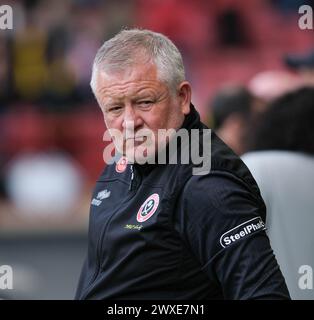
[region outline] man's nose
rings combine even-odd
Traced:
[[[141,126],[143,122],[140,116],[134,109],[131,105],[126,105],[125,108],[124,117],[122,125],[123,129],[127,130],[133,130]]]

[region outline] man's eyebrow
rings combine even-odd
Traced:
[[[155,97],[157,93],[152,90],[146,88],[144,89],[143,89],[135,93],[134,97],[135,99],[139,99],[147,97]]]
[[[138,101],[136,100],[150,99],[154,99],[155,97],[156,96],[150,93],[145,93],[147,94],[141,94],[135,97],[131,100]]]
[[[108,106],[119,104],[121,104],[121,101],[123,101],[123,99],[121,99],[113,97],[105,97],[107,98],[102,100],[106,100],[104,101],[106,102],[102,101],[102,104],[104,107],[110,105]]]
[[[104,110],[107,110],[112,107],[115,106],[119,105],[120,103],[112,101],[113,102],[102,103],[101,106]]]

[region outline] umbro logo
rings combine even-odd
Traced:
[[[93,198],[91,204],[97,206],[99,206],[102,202],[105,199],[110,197],[111,191],[108,191],[106,188],[105,190],[98,192],[97,196],[95,197],[97,198]]]

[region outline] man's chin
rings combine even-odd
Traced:
[[[129,150],[128,150],[123,154],[128,160],[129,163],[145,164],[146,163],[155,163],[155,152],[150,150],[145,147],[140,146],[133,149]]]

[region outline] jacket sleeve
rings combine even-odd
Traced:
[[[182,192],[175,215],[175,227],[183,239],[186,245],[192,252],[211,281],[213,281],[220,287],[225,299],[290,299],[289,293],[284,279],[276,260],[265,231],[265,207],[262,198],[250,190],[245,183],[231,173],[220,171],[213,171],[209,174],[202,176],[193,176],[186,184]]]

